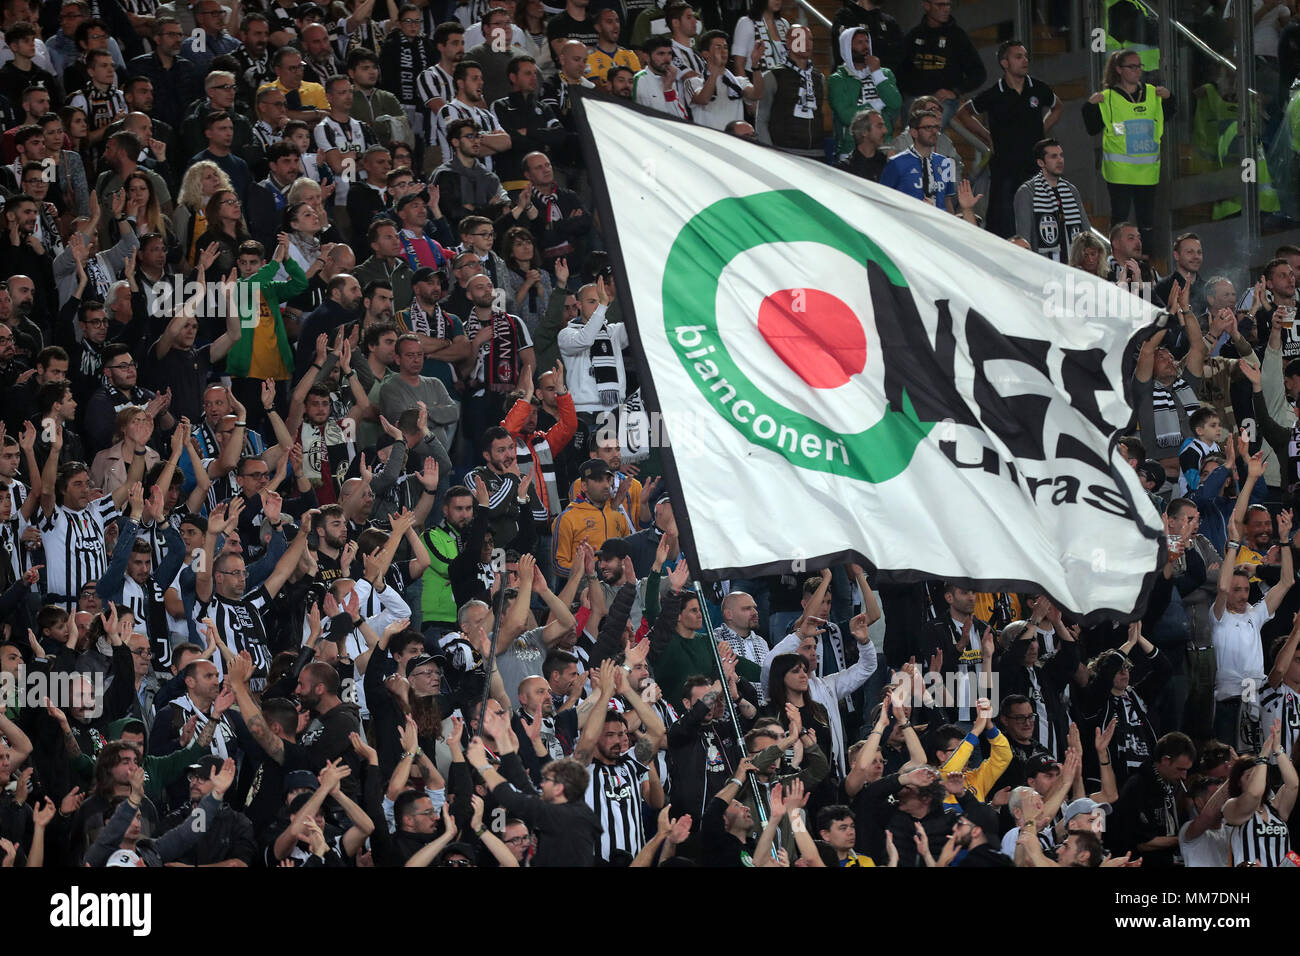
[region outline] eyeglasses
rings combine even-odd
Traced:
[[[107,317],[100,317],[98,318],[87,318],[80,320],[86,325],[90,327],[106,327],[108,323]]]
[[[414,24],[418,24],[422,22],[420,18],[409,18],[403,18],[399,21],[401,24],[405,24],[409,25]]]
[[[211,89],[223,90],[227,91],[236,89],[236,85],[232,83],[227,83],[225,84],[217,84],[208,88]]]
[[[133,360],[129,360],[125,362],[111,366],[104,367],[108,370],[119,370],[137,368],[137,363]]]
[[[269,470],[265,470],[255,473],[251,472],[247,472],[242,475],[242,477],[255,480],[265,479],[269,478]]]
[[[1120,69],[1142,69],[1142,65],[1139,61],[1138,63],[1122,64],[1120,65]]]
[[[221,205],[239,205],[238,199],[231,197],[233,198],[228,198],[221,201]]]
[[[529,842],[529,837],[525,836],[515,836],[502,841],[508,845],[521,845]]]
[[[244,569],[233,571],[216,571],[216,573],[232,576],[239,578],[247,577],[247,571]]]
[[[98,40],[106,40],[109,36],[105,33],[87,33],[86,39],[91,41]]]
[[[463,858],[445,860],[445,865],[452,867],[471,867],[475,865],[472,862]]]
[[[494,230],[489,230],[485,232],[482,231],[466,234],[470,236],[480,238],[492,238],[495,234]]]
[[[149,648],[138,648],[131,650],[131,654],[134,656],[147,659],[151,656],[151,652]]]
[[[1031,722],[1037,719],[1037,714],[1030,713],[1025,715],[1017,715],[1007,714],[1004,719],[1009,722],[1023,723],[1027,722]]]

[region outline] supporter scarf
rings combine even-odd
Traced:
[[[602,317],[600,327],[590,348],[591,375],[597,386],[601,404],[606,408],[611,408],[618,404],[618,375],[617,358],[607,323]],[[581,319],[574,319],[575,323],[582,325]]]
[[[908,151],[917,158],[920,165],[922,186],[924,197],[927,202],[933,202],[935,197],[942,188],[942,180],[935,177],[931,163],[934,152],[924,158],[916,151],[915,146],[911,146]]]
[[[483,368],[483,384],[492,391],[509,392],[517,385],[519,372],[517,365],[519,350],[517,332],[505,311],[492,310],[492,335],[489,342],[487,358]],[[465,324],[466,335],[472,340],[483,327],[476,309],[471,309]]]
[[[450,330],[449,325],[439,304],[435,302],[433,314],[426,312],[420,304],[418,298],[413,298],[409,310],[407,325],[410,331],[435,338],[446,339],[450,337]]]
[[[192,715],[197,718],[195,730],[196,738],[211,720],[210,716],[198,710],[187,695],[182,695],[171,702],[180,711],[178,728]],[[213,735],[211,746],[212,753],[223,758],[231,757],[228,747],[229,742],[233,740],[235,735],[228,718],[223,714],[219,719],[220,725]]]
[[[755,42],[762,41],[766,43],[766,49],[758,68],[765,70],[773,69],[787,58],[786,40],[789,29],[789,23],[783,18],[775,18],[776,35],[768,28],[766,16],[762,16],[754,20]]]
[[[1083,219],[1073,191],[1064,181],[1059,180],[1055,187],[1049,185],[1041,170],[1030,180],[1032,196],[1032,209],[1037,228],[1034,236],[1029,237],[1036,251],[1051,251],[1051,257],[1059,262],[1067,262],[1069,247],[1074,238],[1083,230]]]
[[[1194,392],[1181,376],[1168,386],[1153,382],[1152,405],[1157,444],[1162,447],[1173,445],[1176,449],[1181,443],[1181,426],[1182,416],[1189,415],[1200,406]]]
[[[106,299],[108,290],[112,283],[111,276],[106,272],[97,255],[87,257],[85,269],[90,284],[98,294],[97,298],[102,301]]]
[[[734,101],[743,97],[745,91],[740,86],[735,75],[730,70],[724,69],[719,79],[719,83],[726,88],[728,100]]]
[[[816,94],[812,61],[810,60],[807,68],[800,68],[793,59],[789,59],[787,65],[799,75],[801,82],[801,87],[793,108],[793,117],[800,119],[809,120],[814,118],[816,107]]]
[[[404,255],[410,268],[416,270],[427,265],[420,261],[414,242],[407,236],[405,228],[398,228],[398,236],[403,248]],[[427,245],[437,268],[445,269],[445,259],[438,245],[425,237],[421,237]]]
[[[113,108],[114,102],[119,95],[116,87],[111,85],[107,90],[98,91],[93,82],[87,85],[82,92],[85,97],[91,115],[87,117],[89,128],[94,130],[107,126],[115,115]]]
[[[550,194],[541,197],[545,223],[552,224],[563,221],[564,215],[557,198],[557,191],[553,190]],[[543,251],[543,255],[549,259],[569,255],[573,250],[573,245],[566,239],[562,238],[559,243],[546,247]]]

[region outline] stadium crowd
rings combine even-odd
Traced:
[[[1113,215],[1108,246],[1095,237],[1051,131],[1064,109],[1015,41],[1000,45],[994,81],[945,0],[930,0],[910,32],[870,0],[847,0],[834,20],[832,76],[815,68],[807,27],[784,18],[781,0],[686,4],[625,0],[316,3],[123,0],[2,0],[0,294],[0,692],[0,866],[1163,866],[1290,865],[1300,711],[1300,591],[1292,592],[1291,501],[1300,477],[1300,332],[1294,321],[1299,248],[1282,247],[1246,295],[1201,267],[1220,258],[1191,234],[1177,237],[1169,276],[1156,275],[1148,252],[1167,90],[1143,81],[1137,52],[1112,53],[1104,86],[1073,119],[1102,137]],[[1165,324],[1141,346],[1132,380],[1137,429],[1120,447],[1165,518],[1170,553],[1139,623],[1081,627],[1042,594],[976,593],[942,582],[881,586],[858,565],[693,586],[641,392],[573,111],[577,89],[591,89],[837,166],[946,209],[1045,256],[1123,284],[1169,309]],[[958,125],[992,150],[987,201],[971,188],[947,131]]]

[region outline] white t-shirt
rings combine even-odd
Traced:
[[[1180,828],[1178,836],[1180,853],[1187,867],[1217,867],[1221,868],[1229,866],[1229,829],[1226,825],[1204,831],[1199,837],[1189,840],[1186,834],[1193,821],[1189,821]]]
[[[722,131],[730,122],[744,120],[744,91],[753,86],[747,78],[733,74],[729,69],[719,78],[712,100],[706,104],[690,104],[693,119],[697,124]],[[687,80],[688,95],[693,97],[704,87],[706,80],[703,76]]]
[[[1273,615],[1268,609],[1265,601],[1261,600],[1257,604],[1249,606],[1245,612],[1237,614],[1225,610],[1221,619],[1215,620],[1211,609],[1212,637],[1217,666],[1215,694],[1216,700],[1225,700],[1240,697],[1244,688],[1243,681],[1253,680],[1255,693],[1259,692],[1265,680],[1263,650],[1260,635],[1262,627]]]

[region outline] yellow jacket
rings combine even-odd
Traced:
[[[978,768],[964,771],[966,788],[981,801],[986,801],[990,790],[1010,764],[1013,756],[1012,750],[1005,736],[993,725],[985,732],[991,746],[991,756],[982,762]],[[962,771],[978,743],[978,737],[969,732],[957,749],[939,770],[941,774]],[[945,794],[945,804],[958,806],[958,799],[951,794]]]
[[[620,511],[614,510],[608,501],[600,510],[586,498],[577,498],[557,517],[553,530],[553,564],[557,573],[567,576],[570,572],[578,544],[584,540],[595,550],[599,550],[606,539],[616,537],[625,537],[631,533],[627,519]]]

